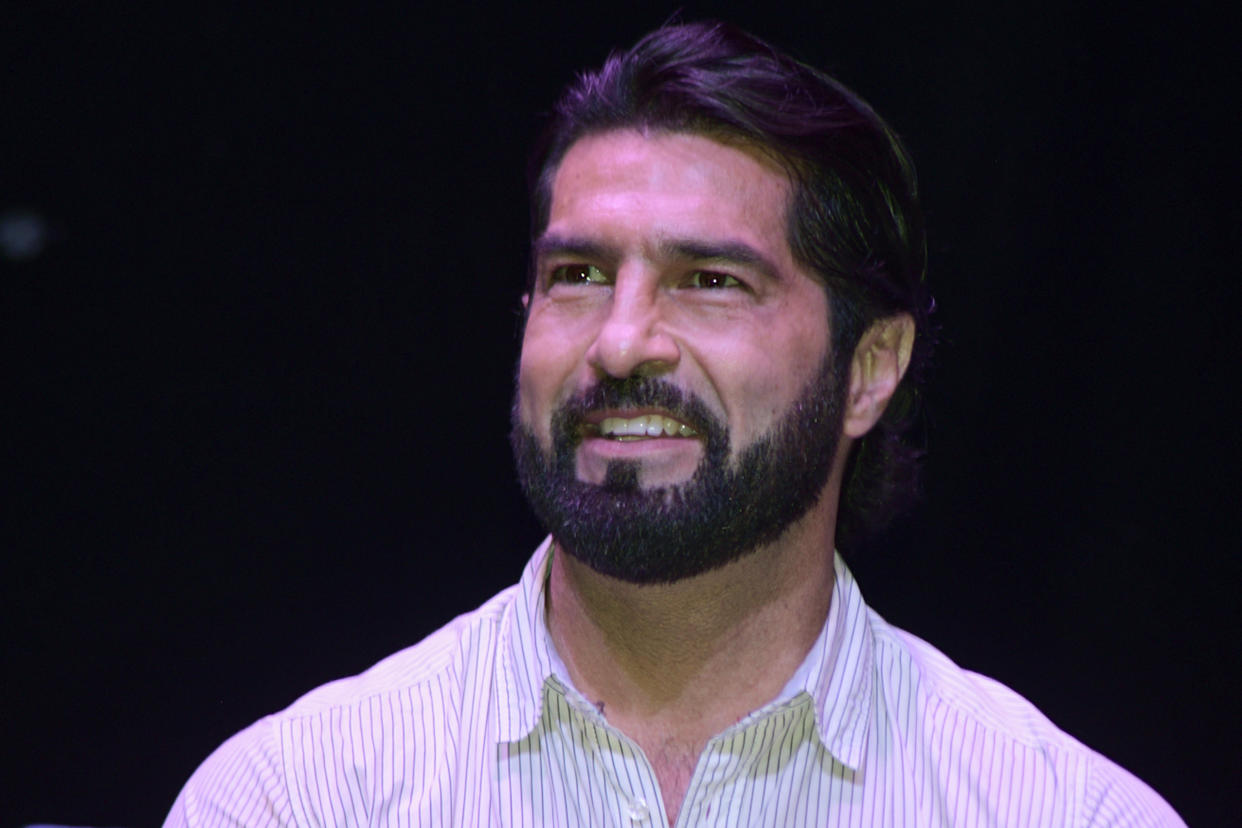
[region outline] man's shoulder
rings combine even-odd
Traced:
[[[452,683],[460,680],[460,668],[463,662],[479,656],[492,657],[498,644],[506,614],[512,606],[518,586],[510,586],[473,611],[462,614],[417,643],[388,656],[361,673],[324,684],[307,693],[275,717],[291,719],[317,714],[337,708],[354,706],[384,695],[406,693],[430,682],[445,681]]]
[[[1061,748],[1073,750],[1088,750],[1085,746],[1059,728],[1030,701],[1003,683],[985,675],[963,668],[936,647],[916,635],[887,624],[876,616],[873,621],[879,658],[905,680],[897,690],[913,693],[919,704],[948,709],[1003,737],[1037,748]]]
[[[307,693],[282,711],[264,717],[226,741],[201,764],[184,787],[167,820],[166,826],[231,824],[267,825],[308,823],[325,800],[366,810],[376,802],[435,808],[447,788],[438,781],[452,769],[459,733],[485,716],[492,697],[492,665],[503,642],[505,622],[514,603],[517,587],[510,587],[471,613],[461,615],[418,643],[385,658],[361,674],[327,683]],[[364,795],[358,780],[367,779]]]
[[[1121,766],[1087,746],[1057,726],[1030,701],[1000,681],[963,668],[925,640],[890,625],[872,613],[872,630],[875,637],[878,673],[887,676],[880,689],[890,716],[918,722],[931,754],[943,750],[947,755],[933,758],[933,763],[961,767],[964,754],[987,751],[991,760],[979,762],[981,768],[1002,765],[1013,768],[1022,756],[1023,772],[1034,780],[1047,770],[1046,783],[1062,788],[1070,808],[1086,825],[1133,826],[1175,826],[1184,824],[1158,793]]]

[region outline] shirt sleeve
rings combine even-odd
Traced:
[[[202,826],[244,826],[258,828],[293,825],[292,811],[275,721],[270,718],[260,721],[229,739],[207,758],[191,777],[178,796],[164,824],[165,828],[198,828]]]
[[[1146,784],[1118,765],[1097,754],[1091,763],[1085,794],[1085,817],[1081,823],[1090,828],[1185,828],[1185,823],[1162,797]]]

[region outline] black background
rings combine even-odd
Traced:
[[[541,535],[514,484],[506,436],[526,238],[524,158],[539,117],[571,75],[662,22],[672,5],[338,8],[313,3],[266,9],[4,4],[0,213],[41,216],[49,242],[39,255],[0,259],[6,373],[3,601],[3,825],[37,820],[134,825],[158,823],[191,770],[226,736],[324,681],[361,670],[512,583]],[[928,492],[924,505],[853,566],[872,605],[964,665],[1009,683],[1070,732],[1149,781],[1193,824],[1225,824],[1235,812],[1237,612],[1235,355],[1239,226],[1233,40],[1221,20],[1182,2],[1174,8],[975,3],[950,9],[942,4],[685,4],[686,17],[725,16],[835,74],[873,103],[906,139],[919,166],[931,237],[931,274],[943,335],[927,404]]]

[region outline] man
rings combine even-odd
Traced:
[[[930,344],[923,240],[912,166],[896,137],[864,103],[832,80],[726,25],[702,24],[662,28],[567,90],[532,165],[533,250],[511,437],[522,487],[550,533],[515,587],[360,676],[327,685],[229,740],[196,772],[174,806],[168,824],[700,825],[1180,825],[1169,806],[1134,777],[1063,733],[1008,688],[958,668],[929,645],[888,625],[868,609],[835,547],[847,548],[900,504],[913,482],[914,454],[901,440]]]

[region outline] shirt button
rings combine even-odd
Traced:
[[[628,807],[628,815],[632,822],[640,822],[646,820],[649,815],[649,810],[644,800],[640,799],[634,799],[629,802]]]

